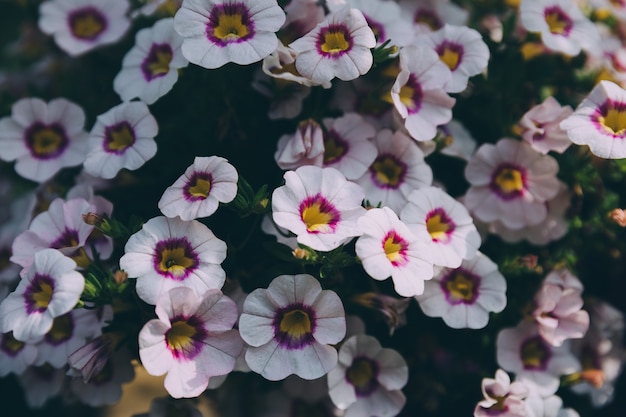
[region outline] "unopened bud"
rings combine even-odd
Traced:
[[[121,285],[125,283],[127,281],[128,277],[128,273],[125,273],[127,272],[121,270],[117,270],[113,275],[113,280],[117,285]]]
[[[605,381],[605,375],[603,371],[599,369],[589,369],[581,372],[581,379],[587,382],[597,389],[601,387]]]
[[[269,199],[267,198],[263,198],[258,202],[258,206],[263,209],[265,209],[267,206],[269,202]]]
[[[535,269],[538,263],[538,258],[536,255],[528,254],[526,255],[520,256],[517,260],[519,264],[530,270],[531,270]]]
[[[99,226],[102,222],[102,217],[97,214],[92,212],[88,212],[88,213],[82,215],[83,220],[86,224],[94,226]]]

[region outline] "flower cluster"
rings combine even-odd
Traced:
[[[70,402],[80,409],[114,406],[130,396],[121,386],[141,383],[136,372],[154,376],[166,397],[144,398],[148,416],[178,415],[201,416],[210,406],[212,415],[391,417],[401,415],[554,417],[591,415],[597,407],[624,407],[618,392],[624,360],[623,260],[626,249],[622,204],[626,199],[626,10],[622,2],[603,0],[288,0],[9,0],[3,7],[0,38],[14,40],[0,51],[0,389],[23,393],[20,410],[43,408],[54,416]]]

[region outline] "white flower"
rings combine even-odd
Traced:
[[[37,357],[37,350],[35,342],[28,343],[15,339],[13,332],[9,331],[10,332],[0,333],[0,378],[12,373],[20,375],[23,371],[33,364]]]
[[[452,109],[456,100],[447,95],[444,89],[451,79],[451,73],[448,67],[440,60],[435,50],[423,45],[410,45],[400,50],[400,71],[391,89],[391,98],[395,108],[404,121],[404,126],[412,137],[418,141],[426,141],[432,139],[436,136],[436,127],[449,122],[452,117]]]
[[[158,20],[151,28],[142,29],[137,33],[134,46],[124,57],[121,70],[114,79],[113,87],[124,102],[137,97],[147,104],[151,104],[171,90],[178,78],[178,69],[188,66],[188,60],[182,55],[181,46],[184,39],[174,31],[172,18]]]
[[[569,55],[578,55],[582,48],[588,51],[598,47],[600,37],[595,25],[584,16],[575,1],[571,0],[521,0],[520,5],[521,22],[524,28],[531,32],[539,32],[543,43],[548,48]]]
[[[525,406],[524,400],[528,394],[528,387],[522,382],[511,382],[509,375],[501,369],[498,369],[495,374],[495,379],[487,378],[483,378],[481,385],[484,400],[480,401],[477,405],[474,412],[474,417],[490,417],[495,416],[518,417],[526,417]]]
[[[175,181],[173,185],[166,189],[158,204],[160,210],[168,217],[174,217],[178,216],[183,220],[192,220],[197,218],[208,217],[216,211],[220,202],[227,203],[233,200],[237,193],[238,172],[226,159],[216,156],[196,157],[193,164],[187,168],[184,174]]]
[[[477,329],[484,328],[489,320],[489,312],[500,313],[507,304],[506,293],[506,281],[498,269],[497,265],[479,251],[476,256],[469,260],[464,260],[458,269],[442,268],[431,281],[425,283],[424,294],[415,296],[424,314],[431,317],[441,317],[448,326],[454,328],[468,328]]]
[[[399,4],[403,11],[403,15],[408,17],[414,24],[416,34],[426,33],[440,29],[446,24],[461,26],[468,24],[469,12],[453,2],[449,0],[400,0]]]
[[[400,218],[418,238],[423,240],[431,250],[432,258],[434,265],[456,268],[460,266],[463,259],[470,259],[476,255],[481,239],[470,215],[465,207],[442,190],[435,187],[427,187],[415,191],[409,195],[409,201],[400,214]]]
[[[44,182],[53,177],[61,168],[80,165],[83,161],[85,156],[86,134],[84,130],[85,115],[81,107],[63,98],[55,99],[47,103],[37,98],[25,98],[13,103],[11,117],[6,117],[0,120],[0,159],[7,161],[16,160],[15,169],[18,174],[25,178],[38,182]]]
[[[463,91],[466,87],[470,77],[479,74],[486,69],[490,55],[489,50],[480,33],[473,29],[463,26],[454,26],[446,24],[440,29],[417,38],[416,43],[422,43],[431,47],[438,55],[440,60],[447,65],[451,72],[452,77],[444,87],[445,91],[455,93]]]
[[[297,242],[320,251],[329,251],[338,247],[361,233],[356,223],[358,219],[366,210],[360,205],[363,198],[363,192],[360,186],[347,181],[341,173],[333,168],[321,168],[313,166],[303,166],[294,171],[289,171],[284,174],[286,184],[274,190],[272,197],[272,215],[276,225],[284,228],[297,235]]]
[[[373,57],[370,49],[376,46],[376,40],[374,34],[368,25],[362,13],[358,10],[345,6],[335,11],[329,15],[310,32],[289,45],[297,54],[295,65],[299,73],[317,83],[322,84],[328,82],[336,77],[345,81],[353,80],[368,72],[373,62]]]
[[[237,358],[243,348],[243,343],[236,330],[232,329],[238,314],[236,304],[217,289],[207,290],[201,297],[188,288],[173,288],[161,295],[156,304],[156,313],[159,318],[148,321],[139,333],[139,354],[143,365],[150,375],[166,375],[164,385],[169,394],[175,398],[188,397],[197,397],[207,388],[210,377],[228,374],[233,370]]]
[[[371,416],[386,417],[393,417],[400,412],[407,400],[401,390],[408,381],[408,367],[403,357],[396,350],[383,348],[374,337],[366,335],[357,335],[350,338],[342,344],[339,354],[339,360],[337,366],[329,372],[328,379],[329,394],[332,400],[339,409],[346,410],[345,417],[367,417]]]
[[[432,185],[433,174],[431,169],[424,159],[424,154],[414,141],[401,131],[393,132],[387,129],[382,129],[376,136],[374,142],[378,152],[368,169],[356,182],[362,186],[365,193],[365,198],[371,205],[375,206],[379,203],[392,209],[397,213],[407,204],[409,194],[416,189]]]
[[[187,287],[193,289],[200,296],[209,289],[221,289],[225,280],[225,273],[220,265],[226,256],[226,244],[215,236],[210,229],[196,220],[184,221],[179,218],[171,219],[161,216],[152,219],[145,223],[140,231],[131,236],[125,246],[125,255],[120,258],[120,267],[132,278],[137,278],[136,290],[139,297],[149,304],[155,304],[161,295],[176,287]]]
[[[465,168],[465,176],[471,185],[466,194],[464,201],[467,207],[480,221],[487,222],[499,221],[512,230],[538,224],[546,219],[547,213],[545,202],[555,197],[559,190],[560,184],[556,176],[559,168],[557,161],[550,156],[541,154],[530,147],[527,143],[504,137],[495,144],[483,144],[476,152]]]
[[[268,380],[282,380],[293,373],[304,379],[317,379],[335,367],[337,360],[337,351],[329,345],[341,342],[346,332],[345,313],[339,296],[331,290],[322,290],[318,281],[308,274],[299,275],[281,275],[274,279],[266,289],[256,289],[247,296],[239,322],[239,327],[243,340],[249,345],[245,357],[248,366]]]
[[[539,105],[535,106],[523,115],[518,125],[523,129],[522,136],[534,149],[546,155],[549,151],[553,151],[562,153],[572,144],[567,135],[559,126],[560,122],[572,114],[573,110],[570,106],[561,106],[554,97],[549,96]]]
[[[300,122],[297,127],[296,132],[292,134],[287,134],[280,137],[277,144],[277,150],[274,156],[278,166],[282,169],[287,170],[292,170],[304,165],[313,165],[321,167],[323,163],[325,150],[324,141],[324,133],[320,125],[312,119],[308,119]]]
[[[157,148],[154,138],[158,132],[158,126],[156,120],[150,112],[146,104],[136,101],[121,104],[114,107],[103,114],[99,115],[95,124],[89,135],[89,142],[90,150],[84,163],[84,168],[86,172],[92,175],[107,179],[114,178],[121,169],[135,170],[139,168],[156,154]]]
[[[84,278],[79,272],[75,271],[76,263],[55,249],[45,249],[35,253],[33,265],[19,283],[17,288],[0,305],[0,333],[13,332],[13,336],[20,341],[31,341],[42,338],[51,328],[54,319],[68,312],[74,308],[79,299],[84,287]]]
[[[384,280],[391,276],[397,293],[402,296],[409,297],[421,294],[424,290],[424,281],[433,278],[433,266],[429,248],[421,241],[417,239],[391,209],[384,207],[380,209],[372,209],[359,219],[358,223],[363,232],[356,242],[356,253],[367,273],[376,280]]]
[[[588,145],[591,152],[601,158],[616,159],[626,158],[626,90],[609,81],[600,81],[576,109],[574,113],[560,123],[560,127],[565,130],[571,141],[579,145]]]
[[[41,4],[40,11],[39,28],[45,33],[53,36],[58,46],[72,56],[80,55],[98,46],[117,42],[125,33],[130,25],[130,21],[126,16],[129,6],[128,0],[109,0],[105,2],[101,0],[49,0]]]
[[[209,69],[219,68],[228,62],[233,62],[240,65],[247,65],[261,60],[276,50],[278,43],[276,34],[285,20],[285,14],[275,0],[184,0],[174,19],[174,28],[184,39],[182,46],[183,55],[191,62]]]

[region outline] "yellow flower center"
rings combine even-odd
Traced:
[[[183,320],[177,320],[172,323],[170,330],[166,334],[166,342],[170,349],[177,352],[182,352],[188,350],[194,341],[193,337],[197,334],[196,328]]]
[[[456,272],[445,282],[445,286],[450,297],[453,301],[469,302],[475,299],[475,281],[460,272]]]
[[[51,328],[46,335],[45,338],[49,343],[57,344],[70,339],[73,333],[74,328],[71,313],[67,313],[67,314],[54,318],[53,324]]]
[[[142,68],[145,74],[150,80],[167,74],[170,70],[170,64],[172,60],[173,54],[171,47],[167,44],[153,44],[147,57],[142,66]]]
[[[560,8],[556,7],[547,8],[544,14],[546,22],[551,33],[558,35],[567,35],[571,29],[572,25],[572,21]]]
[[[378,371],[377,364],[370,359],[365,357],[356,357],[350,366],[346,371],[346,379],[353,385],[357,396],[368,396],[378,385],[377,377]]]
[[[383,248],[386,256],[389,260],[393,264],[404,261],[405,257],[405,252],[408,246],[406,242],[393,231],[388,233],[383,242]]]
[[[328,133],[324,135],[324,164],[330,164],[339,160],[347,153],[348,149],[348,145],[339,137],[337,133],[333,131],[329,131]]]
[[[105,133],[105,146],[108,151],[119,153],[124,152],[129,147],[133,145],[135,141],[135,132],[128,122],[123,122],[106,128]]]
[[[514,196],[521,195],[525,187],[523,173],[519,169],[511,167],[503,167],[498,170],[493,180],[493,184],[497,190],[498,190],[506,196]]]
[[[46,309],[50,303],[52,299],[53,293],[53,286],[51,282],[47,282],[44,280],[35,278],[35,279],[28,292],[28,297],[33,309],[38,311],[42,311]]]
[[[427,218],[426,224],[427,230],[431,237],[433,241],[446,241],[449,233],[453,231],[454,227],[453,223],[447,217],[444,212],[435,212]]]
[[[521,358],[525,369],[542,369],[545,365],[547,360],[550,358],[551,354],[547,347],[545,342],[541,339],[540,335],[527,340],[522,344],[521,351]]]
[[[393,157],[389,156],[381,156],[375,160],[370,169],[374,175],[377,183],[390,188],[397,188],[401,183],[406,172],[406,167]]]
[[[80,39],[87,40],[92,40],[98,37],[106,28],[106,21],[104,17],[100,12],[93,8],[88,7],[72,12],[69,17],[69,25],[74,36]]]
[[[177,276],[183,275],[187,269],[195,265],[195,260],[187,256],[187,255],[184,247],[175,247],[171,248],[166,248],[161,251],[161,260],[159,264],[159,267],[162,272],[167,272]]]
[[[439,50],[439,56],[440,60],[444,63],[453,71],[457,68],[460,63],[461,57],[461,53],[458,47],[455,47],[451,45],[445,45],[440,52]]]
[[[343,29],[339,28],[330,28],[330,29],[322,33],[322,37],[323,41],[321,42],[320,47],[321,51],[327,54],[332,55],[336,55],[346,51],[350,49],[351,45],[346,33]]]
[[[206,199],[210,193],[211,187],[211,179],[203,178],[197,175],[192,181],[188,189],[187,190],[190,195],[196,199]]]
[[[249,35],[249,28],[244,22],[244,16],[240,13],[234,13],[230,14],[225,11],[218,16],[218,23],[213,31],[213,35],[218,39],[226,43],[230,42],[234,42]]]
[[[26,138],[31,150],[33,156],[41,158],[47,158],[59,155],[64,150],[68,143],[68,140],[61,128],[55,125],[51,126],[46,126],[42,124],[35,124],[27,133]]]
[[[621,108],[616,108],[610,101],[608,108],[604,113],[604,115],[598,117],[597,120],[601,127],[608,133],[614,135],[623,135],[626,131],[626,106],[621,106]]]
[[[279,326],[280,332],[287,334],[293,338],[297,339],[312,332],[311,320],[308,313],[300,309],[295,309],[285,313],[280,321]]]
[[[301,206],[301,218],[310,233],[328,233],[333,231],[335,225],[339,220],[339,215],[329,202],[319,195],[317,195],[304,201]]]
[[[2,339],[0,349],[10,354],[15,354],[22,350],[25,345],[25,343],[14,338],[12,331],[0,336]]]

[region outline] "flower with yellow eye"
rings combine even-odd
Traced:
[[[174,19],[174,28],[184,38],[182,46],[183,55],[191,62],[208,69],[218,68],[231,61],[240,65],[247,65],[262,60],[278,48],[278,39],[275,32],[279,30],[286,18],[284,11],[280,8],[275,0],[184,0]]]
[[[0,159],[7,161],[16,161],[15,171],[23,177],[40,183],[48,180],[63,168],[80,165],[83,161],[85,156],[87,134],[84,130],[85,116],[83,109],[79,106],[63,98],[55,99],[47,103],[37,98],[25,98],[14,103],[12,107],[12,116],[0,119]]]
[[[478,329],[483,328],[487,325],[489,318],[489,312],[501,312],[506,305],[506,282],[495,263],[480,252],[470,260],[464,260],[458,269],[441,268],[432,280],[425,283],[424,293],[415,297],[419,303],[422,310],[428,317],[441,317],[450,328],[467,328]]]
[[[547,216],[546,202],[557,195],[560,185],[557,175],[559,167],[555,159],[550,156],[539,153],[526,143],[504,137],[495,144],[483,144],[469,161],[465,169],[465,177],[471,185],[464,199],[465,204],[472,214],[481,221],[487,223],[498,221],[510,229],[519,229],[541,223]]]
[[[316,379],[324,375],[337,364],[337,351],[330,345],[338,343],[344,338],[346,331],[345,313],[341,300],[337,294],[329,290],[322,290],[318,281],[309,274],[282,275],[275,278],[266,289],[260,288],[255,290],[247,296],[239,322],[239,327],[243,340],[249,345],[244,358],[251,369],[269,380],[280,380],[294,374],[304,379]]]
[[[608,81],[600,81],[570,116],[560,123],[560,127],[565,131],[572,142],[579,145],[588,145],[591,152],[601,158],[614,159],[626,158],[626,91],[615,83]]]
[[[148,321],[139,333],[139,356],[147,372],[152,375],[166,375],[164,385],[169,394],[175,398],[199,396],[207,387],[211,377],[229,374],[233,370],[236,360],[244,347],[237,330],[232,329],[238,316],[237,304],[217,289],[210,289],[200,296],[188,288],[173,288],[161,295],[158,299],[155,310],[158,318]]]
[[[226,244],[215,236],[209,228],[196,220],[184,221],[177,217],[172,219],[161,216],[152,219],[145,223],[140,231],[131,236],[125,246],[125,253],[120,260],[120,268],[128,273],[129,277],[137,279],[136,290],[139,297],[148,303],[154,305],[162,294],[175,287],[187,287],[193,289],[199,296],[209,289],[221,289],[225,280],[225,273],[220,265],[226,256]]]
[[[48,0],[41,4],[40,11],[39,28],[45,33],[53,36],[58,46],[72,56],[80,55],[99,46],[117,42],[126,32],[130,25],[130,21],[126,15],[130,5],[128,0]]]
[[[72,310],[77,303],[84,288],[84,278],[79,272],[75,271],[76,263],[55,249],[44,249],[35,253],[33,264],[29,270],[22,278],[16,289],[0,305],[0,333],[5,333],[13,331],[13,336],[16,340],[25,342],[39,340],[52,328],[54,319]]]
[[[470,259],[475,256],[482,240],[466,207],[439,188],[433,187],[427,187],[413,191],[408,198],[408,202],[401,212],[399,217],[419,239],[423,240],[431,250],[433,265],[455,268],[460,266],[463,259]]]
[[[289,45],[297,54],[295,65],[299,73],[317,83],[322,84],[330,81],[335,77],[345,81],[353,80],[368,72],[373,62],[373,57],[370,49],[376,46],[375,35],[361,12],[348,6],[344,6],[329,15],[310,32]]]
[[[142,102],[135,101],[117,105],[103,114],[99,115],[95,124],[89,135],[90,150],[83,165],[86,172],[94,176],[107,179],[114,178],[121,169],[135,170],[139,168],[156,154],[157,148],[154,138],[158,132],[158,126],[156,120],[150,112],[146,104]]]

